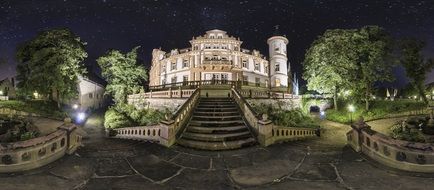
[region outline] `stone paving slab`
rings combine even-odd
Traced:
[[[434,175],[423,175],[401,172],[378,166],[346,146],[344,138],[333,138],[334,135],[344,134],[348,129],[343,125],[323,128],[327,131],[325,136],[318,139],[277,144],[265,148],[258,146],[249,147],[244,149],[227,151],[200,151],[179,146],[168,148],[147,142],[104,138],[103,128],[92,125],[82,127],[90,134],[84,141],[85,145],[74,155],[70,155],[41,168],[20,173],[0,175],[0,190],[34,190],[87,189],[92,190],[105,189],[150,189],[154,190],[165,189],[256,189],[319,189],[323,190],[336,189],[376,189],[394,190],[407,189],[432,189],[434,185]],[[326,125],[333,125],[331,121]]]

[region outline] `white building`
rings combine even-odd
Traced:
[[[105,89],[103,84],[100,84],[102,79],[99,80],[91,79],[88,77],[79,77],[78,88],[78,92],[79,96],[77,100],[73,100],[72,103],[77,105],[80,109],[98,109],[106,105],[107,103],[107,99],[104,94],[105,93]]]
[[[269,47],[269,51],[270,59],[268,60],[257,50],[249,50],[241,48],[242,42],[237,38],[229,36],[225,31],[215,29],[208,31],[203,36],[195,37],[190,41],[191,47],[183,49],[174,49],[167,53],[159,49],[154,49],[152,55],[153,55],[152,64],[150,72],[150,86],[156,86],[191,81],[217,80],[240,81],[245,85],[270,88],[274,90],[288,91],[288,65],[286,47],[288,40],[282,36],[273,36],[267,40]]]

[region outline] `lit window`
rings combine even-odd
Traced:
[[[275,81],[275,85],[276,87],[280,87],[281,86],[281,82],[279,78],[276,78]]]

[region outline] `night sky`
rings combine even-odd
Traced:
[[[85,64],[97,71],[95,59],[110,49],[119,49],[127,52],[135,46],[141,46],[140,56],[149,68],[152,49],[160,47],[164,50],[189,47],[189,41],[192,37],[204,34],[206,30],[217,29],[225,30],[231,35],[242,38],[244,48],[260,50],[263,54],[268,55],[266,40],[274,33],[274,26],[279,25],[280,32],[286,35],[289,40],[289,60],[294,71],[300,74],[305,51],[317,36],[322,34],[326,29],[343,28],[354,28],[366,25],[378,25],[383,27],[395,37],[415,37],[424,40],[428,43],[425,54],[430,57],[434,57],[434,1],[399,0],[393,1],[380,0],[376,1],[370,0],[255,0],[236,1],[232,0],[223,1],[219,0],[114,0],[0,0],[0,59],[8,62],[0,67],[0,79],[15,74],[15,52],[17,45],[34,37],[39,31],[55,28],[68,28],[88,43],[87,48],[89,56]],[[434,81],[434,72],[429,75],[429,81]],[[404,76],[403,71],[398,69],[397,76]],[[406,79],[401,79],[397,84],[403,84]]]

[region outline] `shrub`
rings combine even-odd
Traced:
[[[354,122],[356,120],[360,117],[362,117],[366,120],[378,119],[386,117],[389,114],[393,114],[422,109],[426,106],[423,102],[419,102],[412,100],[398,100],[392,101],[380,100],[370,102],[372,103],[369,111],[364,111],[364,104],[355,104],[357,110],[352,114],[352,118]],[[342,123],[350,123],[350,114],[346,107],[347,103],[343,102],[340,102],[339,110],[333,110],[331,109],[327,110],[326,116],[328,120],[334,121]]]
[[[125,104],[120,104],[116,106],[109,109],[106,113],[106,117],[105,124],[106,128],[117,128],[121,127],[142,126],[151,125],[159,123],[163,119],[165,114],[168,110],[164,111],[164,112],[157,110],[150,109],[146,109],[140,110],[131,105]]]
[[[300,109],[284,110],[276,108],[273,108],[273,106],[268,104],[262,104],[260,105],[255,105],[252,107],[255,112],[259,114],[264,114],[264,113],[269,115],[269,119],[275,124],[280,126],[289,127],[318,127],[310,117],[304,112]]]
[[[113,128],[128,127],[132,126],[133,123],[130,120],[125,114],[119,112],[115,109],[114,108],[110,108],[106,111],[105,116],[104,126],[107,128]]]
[[[401,123],[397,123],[391,127],[391,136],[392,138],[402,140],[414,142],[425,142],[424,136],[422,135],[420,131],[408,128],[408,126],[403,127]]]

